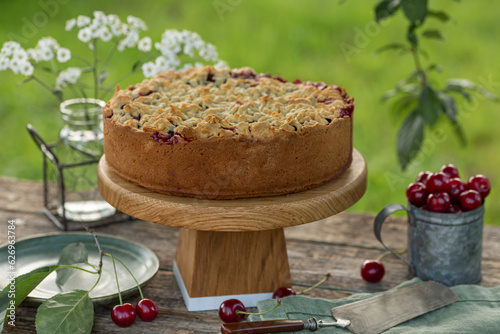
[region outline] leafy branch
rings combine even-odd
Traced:
[[[408,22],[405,43],[391,43],[378,49],[377,53],[393,50],[398,51],[402,54],[410,54],[413,61],[414,69],[409,76],[398,82],[395,88],[385,93],[382,100],[392,99],[395,112],[406,116],[398,132],[397,139],[397,154],[400,165],[403,170],[414,160],[421,149],[424,139],[426,129],[433,129],[441,118],[445,118],[452,126],[460,144],[464,146],[467,142],[465,134],[461,124],[455,96],[460,96],[470,102],[473,93],[478,93],[491,100],[498,100],[498,97],[478,84],[466,79],[449,79],[443,87],[437,87],[430,78],[433,72],[441,72],[441,66],[434,64],[424,66],[422,56],[427,54],[421,47],[421,40],[426,39],[444,40],[442,33],[436,29],[425,29],[424,26],[428,18],[437,20],[443,23],[447,22],[450,18],[446,12],[429,9],[428,0],[381,0],[376,5],[374,10],[376,22],[387,19],[402,11]]]

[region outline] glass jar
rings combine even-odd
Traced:
[[[56,172],[59,186],[62,190],[58,197],[57,214],[66,220],[77,222],[88,222],[102,220],[115,214],[116,209],[103,200],[97,189],[97,163],[103,152],[103,137],[102,112],[105,102],[101,100],[90,98],[80,98],[63,101],[60,106],[61,117],[65,124],[59,134],[59,141],[53,149],[57,160],[58,171]]]
[[[59,134],[59,138],[65,144],[90,156],[98,158],[103,154],[103,139],[102,116],[102,112],[105,102],[101,100],[90,98],[79,98],[64,101],[60,105],[61,118],[64,120],[64,126]]]

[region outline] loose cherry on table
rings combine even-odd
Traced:
[[[245,319],[249,315],[260,315],[268,313],[272,311],[277,307],[281,306],[281,299],[278,299],[276,305],[272,308],[266,311],[261,312],[257,313],[253,313],[247,312],[245,306],[240,300],[236,299],[230,299],[221,303],[219,307],[219,317],[223,322],[228,323],[236,323],[241,321]]]
[[[286,287],[279,287],[281,288],[276,289],[273,294],[272,297],[274,299],[282,298],[293,295],[296,295],[296,293],[292,288]]]
[[[153,320],[157,317],[158,313],[158,311],[157,307],[155,303],[149,299],[142,299],[137,303],[136,308],[137,314],[140,319],[144,321],[149,322]]]
[[[377,260],[367,260],[362,264],[361,271],[361,275],[364,280],[371,283],[376,283],[380,281],[383,277],[385,273],[385,269],[384,266],[381,261]]]
[[[136,310],[132,304],[128,303],[117,305],[112,309],[111,315],[112,321],[117,325],[121,327],[127,327],[131,325],[135,322],[136,316]]]

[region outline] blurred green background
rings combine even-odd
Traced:
[[[99,1],[42,0],[38,1],[0,1],[0,43],[16,36],[21,37],[23,48],[34,47],[40,37],[53,36],[63,46],[70,48],[74,54],[90,57],[90,50],[76,38],[77,30],[68,32],[64,30],[66,20],[81,14],[91,16],[94,9],[116,14],[125,22],[127,15],[134,15],[144,20],[148,26],[147,34],[157,41],[166,28],[185,29],[198,32],[204,40],[212,43],[217,47],[220,57],[232,67],[250,66],[261,72],[267,72],[291,80],[296,79],[325,82],[342,86],[355,98],[354,146],[362,153],[367,162],[369,173],[367,193],[350,211],[376,212],[389,203],[406,203],[405,189],[421,170],[437,171],[444,163],[455,163],[464,179],[479,172],[488,176],[492,184],[492,191],[486,205],[486,224],[500,225],[500,185],[500,133],[498,126],[500,105],[475,95],[472,102],[457,100],[469,145],[461,148],[448,123],[441,121],[434,132],[427,131],[423,151],[407,171],[401,171],[397,162],[395,144],[397,131],[402,120],[401,116],[391,113],[390,103],[381,103],[380,96],[413,71],[413,61],[410,56],[389,52],[377,56],[374,51],[388,43],[405,41],[406,22],[400,13],[380,26],[374,23],[373,8],[377,1],[269,0]],[[421,42],[429,57],[423,61],[428,65],[430,61],[443,65],[443,72],[431,75],[439,87],[449,78],[466,78],[482,84],[495,94],[500,95],[500,63],[497,59],[500,48],[498,41],[500,1],[460,1],[429,1],[430,9],[446,11],[453,19],[444,24],[430,18],[426,28],[440,28],[446,41],[428,40]],[[62,123],[59,116],[57,100],[34,82],[18,85],[23,77],[3,70],[0,74],[0,163],[0,175],[28,179],[42,179],[41,153],[29,137],[25,127],[29,122],[49,141],[55,140]],[[125,51],[114,56],[110,73],[112,78],[128,71],[140,54],[136,51]],[[142,80],[142,73],[122,81],[122,87]]]

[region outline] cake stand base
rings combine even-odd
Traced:
[[[235,298],[239,300],[247,307],[255,307],[257,302],[258,301],[272,298],[272,293],[258,293],[220,296],[204,297],[190,297],[178,268],[176,261],[174,259],[173,267],[173,271],[179,288],[188,311],[196,311],[213,310],[218,309],[221,303],[226,300]]]
[[[223,232],[188,230],[184,229],[180,230],[174,268],[174,273],[183,296],[188,310],[202,310],[217,309],[224,300],[235,298],[240,300],[248,307],[255,306],[257,301],[267,298],[271,298],[273,291],[280,287],[291,287],[291,281],[283,227],[279,229],[247,232]]]

